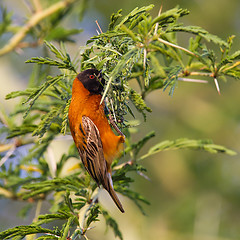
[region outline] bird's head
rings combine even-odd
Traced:
[[[99,71],[96,69],[88,69],[78,74],[77,78],[90,93],[95,94],[101,94],[101,93],[103,90],[105,82],[104,78],[102,76],[101,71]]]

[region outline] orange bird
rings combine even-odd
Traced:
[[[114,190],[111,175],[111,164],[113,160],[123,148],[123,144],[125,140],[125,136],[116,136],[109,125],[108,120],[104,112],[105,105],[104,102],[101,104],[102,93],[105,82],[100,71],[93,69],[87,69],[77,75],[73,82],[72,91],[72,97],[69,109],[69,121],[71,133],[82,161],[86,169],[90,175],[96,182],[98,186],[102,185],[106,189],[121,212],[124,212],[122,205]]]

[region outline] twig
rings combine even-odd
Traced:
[[[10,191],[2,187],[0,187],[0,195],[1,195],[7,198],[14,198],[15,197],[13,193]]]
[[[0,167],[5,163],[14,152],[16,149],[16,145],[14,144],[9,150],[3,158],[1,159],[0,163]]]
[[[37,204],[35,214],[33,221],[34,222],[36,222],[38,219],[39,214],[40,216],[41,210],[41,209],[43,201],[44,200],[40,199],[37,201]]]
[[[122,168],[127,165],[133,165],[134,161],[135,160],[130,160],[128,161],[123,163],[116,166],[112,169],[114,171]]]
[[[155,26],[154,36],[155,34],[156,36],[158,28],[159,24],[159,22],[157,22]],[[161,14],[162,10],[162,4],[161,6],[158,13],[158,18]]]
[[[182,47],[169,42],[164,40],[160,38],[158,38],[158,41],[170,46],[181,50],[186,52],[190,54],[196,56],[194,57],[199,57],[197,55],[187,49]]]
[[[212,77],[212,73],[202,72],[190,72],[189,75],[194,76],[201,76]]]
[[[97,20],[94,22],[96,23],[101,34],[103,33],[103,32]],[[96,30],[98,34],[99,36],[99,32]]]
[[[112,99],[110,99],[110,101],[111,107],[113,111],[113,116],[116,124],[117,121],[116,116],[114,109],[113,104],[113,103]],[[108,97],[106,97],[106,102],[108,99]]]
[[[20,42],[17,46],[16,48],[21,48],[19,49],[31,47],[33,48],[38,46],[42,44],[43,42],[43,40],[41,39],[36,40],[38,41],[32,42]]]
[[[21,27],[19,31],[14,35],[4,47],[0,49],[0,56],[6,54],[16,48],[17,46],[20,42],[32,28],[38,24],[41,20],[62,9],[67,7],[67,6],[75,1],[76,0],[65,0],[60,2],[59,2],[40,12],[36,12],[23,27]]]
[[[206,80],[195,79],[185,78],[178,78],[178,80],[188,82],[203,83],[208,83],[208,81]]]
[[[214,78],[214,81],[218,94],[221,95],[220,90],[219,84],[218,83],[217,78]]]
[[[138,174],[144,178],[149,181],[151,181],[151,179],[145,174],[143,172],[137,171],[137,175]]]
[[[240,61],[238,61],[232,65],[228,67],[224,68],[224,66],[220,68],[219,73],[220,71],[225,72],[231,70],[233,68],[238,67],[236,66],[240,65]]]
[[[41,211],[42,203],[42,199],[39,199],[37,202],[37,204],[34,218],[32,222],[33,223],[37,222],[39,216]],[[26,236],[26,240],[35,240],[36,238],[36,234],[31,234]]]
[[[147,56],[147,52],[146,48],[144,48],[144,53],[143,64],[143,68],[145,71],[146,66]]]
[[[3,152],[5,152],[11,149],[14,145],[15,144],[2,144],[4,145],[0,144],[0,153]]]

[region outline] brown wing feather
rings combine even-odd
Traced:
[[[100,136],[99,131],[96,126],[90,118],[83,116],[82,119],[82,124],[80,125],[80,129],[84,136],[84,148],[78,148],[79,153],[83,163],[86,169],[91,176],[96,182],[99,186],[101,184],[107,190],[118,207],[123,213],[124,211],[120,201],[117,196],[113,188],[112,183],[111,175],[107,171],[107,165],[106,161],[104,157],[102,144]]]
[[[99,186],[101,183],[104,187],[107,184],[105,176],[107,175],[107,169],[106,162],[104,158],[102,144],[99,132],[96,126],[92,121],[91,119],[83,115],[82,120],[82,124],[80,125],[80,129],[82,132],[84,136],[84,145],[83,149],[78,149],[82,160],[84,165],[86,169]]]

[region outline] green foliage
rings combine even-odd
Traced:
[[[11,20],[11,18],[12,14],[7,11],[7,9],[1,6],[0,5],[1,15],[2,13],[2,18],[0,22],[0,38],[2,34],[7,31],[8,25],[9,27],[12,21]]]
[[[120,237],[118,238],[122,240],[123,238],[121,233],[118,227],[118,225],[116,221],[110,216],[108,212],[102,209],[102,211],[101,209],[104,219],[105,217],[106,225],[112,228],[114,232],[115,236],[116,237]]]
[[[233,151],[222,146],[214,144],[211,140],[194,140],[183,138],[182,139],[178,139],[173,141],[166,140],[157,144],[149,149],[148,153],[140,157],[141,160],[152,155],[162,151],[169,150],[187,149],[202,150],[212,153],[216,154],[217,153],[224,153],[230,155],[234,155],[237,153]]]
[[[177,7],[153,17],[149,13],[153,5],[140,8],[136,8],[128,14],[123,15],[121,10],[111,16],[109,26],[107,31],[96,36],[92,37],[82,49],[81,54],[72,61],[63,44],[58,47],[51,43],[45,41],[43,56],[30,59],[26,63],[35,63],[27,90],[13,92],[7,95],[6,99],[21,97],[19,103],[10,117],[3,114],[4,118],[1,122],[7,123],[4,129],[10,145],[6,144],[5,156],[17,158],[15,165],[11,164],[7,167],[1,163],[1,170],[0,195],[7,197],[26,201],[30,200],[39,202],[43,200],[49,201],[51,205],[50,213],[39,215],[31,225],[15,227],[0,233],[0,239],[22,238],[30,234],[37,234],[35,239],[65,239],[70,236],[72,240],[85,237],[92,224],[99,221],[99,216],[103,215],[107,226],[111,227],[116,237],[123,239],[117,223],[98,201],[98,189],[96,184],[89,176],[82,165],[74,167],[75,172],[63,170],[71,158],[78,158],[78,154],[74,145],[70,146],[68,152],[62,155],[58,162],[47,155],[51,143],[55,141],[59,135],[65,134],[70,135],[68,124],[68,110],[71,99],[71,86],[79,68],[83,70],[92,67],[101,69],[107,82],[102,99],[106,101],[107,107],[126,136],[126,144],[123,156],[130,161],[119,165],[117,159],[113,163],[113,182],[115,190],[134,202],[144,215],[144,204],[150,204],[142,195],[132,190],[131,185],[134,173],[147,178],[145,174],[146,170],[138,161],[165,150],[186,149],[202,150],[212,153],[224,153],[233,156],[234,152],[222,146],[216,145],[208,140],[191,140],[184,138],[173,141],[165,140],[153,146],[146,152],[142,153],[143,146],[154,137],[155,133],[151,132],[137,142],[132,141],[131,124],[127,119],[137,111],[141,113],[146,122],[151,111],[144,100],[147,95],[156,90],[169,88],[169,92],[172,96],[180,78],[193,76],[198,78],[206,77],[210,80],[226,77],[240,78],[240,71],[239,66],[240,52],[231,53],[233,37],[229,38],[227,42],[197,26],[184,26],[178,21],[190,11]],[[71,3],[66,9],[56,12],[38,25],[39,30],[30,32],[36,39],[56,41],[72,41],[70,37],[80,31],[75,29],[66,29],[58,26],[74,6]],[[192,33],[188,49],[178,45],[178,32]],[[0,34],[6,32],[11,20],[11,15],[4,10],[2,16],[3,20],[0,26]],[[209,41],[218,46],[222,54],[219,60],[215,52],[210,49],[206,45]],[[63,223],[61,228],[53,230],[47,228],[49,223],[55,224],[60,219]],[[17,152],[18,147],[26,147],[28,154],[19,158]],[[56,67],[58,71],[54,76],[49,67]],[[84,8],[87,1],[83,1],[80,13]],[[23,216],[27,212],[27,208],[22,212]]]
[[[58,235],[53,231],[49,229],[43,228],[38,226],[34,226],[28,225],[30,226],[18,226],[7,230],[0,233],[0,238],[3,239],[9,239],[14,237],[19,236],[22,238],[25,236],[32,234],[40,233],[49,234],[55,236],[56,236],[56,240]]]
[[[26,63],[31,63],[44,64],[57,67],[60,69],[67,69],[76,73],[76,71],[72,63],[69,55],[58,49],[52,44],[45,42],[48,47],[49,47],[50,51],[54,54],[57,59],[61,60],[61,62],[59,61],[54,60],[48,57],[35,57],[30,60],[26,61]]]

